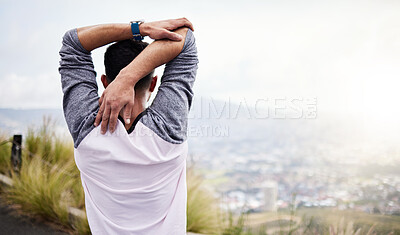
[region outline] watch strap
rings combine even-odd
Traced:
[[[144,22],[142,21],[133,21],[129,22],[131,23],[131,28],[132,34],[134,39],[140,41],[144,39],[144,37],[140,34],[139,25]]]

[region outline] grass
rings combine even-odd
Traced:
[[[11,140],[4,134],[0,133],[0,172],[6,173],[10,168],[11,170],[11,163],[10,159],[11,153],[11,144],[9,141]]]
[[[395,235],[400,234],[400,216],[393,216],[370,214],[354,211],[340,211],[336,209],[325,209],[321,208],[303,209],[298,209],[293,206],[295,201],[294,197],[292,203],[288,210],[273,212],[253,213],[249,214],[243,213],[235,216],[231,214],[229,218],[229,223],[222,235],[278,235],[297,235],[318,234],[341,235],[357,235],[364,234],[368,235],[381,234],[386,234]]]
[[[79,172],[75,165],[73,154],[73,146],[72,141],[63,139],[56,136],[54,132],[54,124],[50,118],[43,118],[43,125],[38,128],[30,127],[24,138],[22,154],[22,165],[19,172],[13,172],[10,163],[10,155],[11,143],[0,147],[0,171],[13,179],[13,186],[2,189],[4,196],[10,204],[15,204],[19,205],[22,211],[31,215],[41,217],[58,225],[73,234],[90,234],[88,223],[86,218],[73,218],[69,215],[68,208],[72,207],[84,209],[84,193],[81,185]]]
[[[11,174],[14,182],[13,187],[10,187],[7,192],[7,198],[13,202],[22,206],[22,209],[41,216],[66,226],[69,226],[69,222],[68,205],[72,204],[73,200],[69,189],[74,182],[74,179],[65,175],[62,171],[59,171],[60,166],[56,165],[51,167],[42,163],[40,158],[34,158],[30,159],[23,159],[21,170],[19,174]]]
[[[341,211],[334,209],[323,209],[315,208],[313,209],[302,209],[298,211],[298,214],[302,216],[309,217],[312,215],[315,218],[319,218],[323,224],[327,227],[331,227],[341,223],[341,220],[347,221],[351,221],[355,229],[361,228],[361,234],[366,234],[372,226],[376,234],[387,234],[391,233],[395,234],[400,235],[400,216],[394,216],[375,214],[369,214],[367,213],[349,210]]]
[[[313,208],[311,209],[298,209],[293,211],[286,211],[259,213],[249,214],[247,219],[244,224],[244,229],[253,230],[260,230],[260,226],[264,226],[265,234],[327,234],[331,235],[346,234],[352,235],[361,234],[366,234],[370,235],[375,234],[391,234],[395,235],[400,234],[400,216],[394,216],[370,214],[354,211],[341,211],[334,209]],[[293,226],[289,229],[290,221],[293,221]],[[251,234],[262,234],[259,232],[254,232]]]
[[[206,189],[203,185],[203,180],[200,175],[196,174],[192,168],[189,168],[187,172],[187,186],[188,190],[187,203],[187,230],[193,232],[208,234],[219,234],[221,225],[220,222],[219,211],[217,206],[218,202],[209,190]]]

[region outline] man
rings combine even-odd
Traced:
[[[61,60],[59,69],[64,96],[63,107],[66,120],[74,142],[75,162],[81,173],[81,179],[85,194],[85,205],[90,228],[93,234],[143,234],[158,235],[169,234],[177,235],[186,233],[186,165],[187,145],[186,141],[187,117],[193,95],[192,87],[195,79],[198,60],[192,25],[186,18],[146,23],[134,22],[127,24],[109,24],[86,27],[70,30],[63,36],[63,45],[60,51]],[[105,54],[106,74],[101,76],[101,81],[106,89],[99,100],[95,73],[90,51],[115,41],[119,41],[108,48]],[[156,84],[157,76],[153,76],[154,69],[167,62],[158,92],[151,105],[146,109],[146,104]],[[159,39],[150,44],[132,40],[133,35],[138,41],[143,36]]]

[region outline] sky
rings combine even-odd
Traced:
[[[400,112],[400,81],[400,1],[393,0],[367,1],[332,0],[306,1],[287,0],[257,1],[253,0],[241,1],[85,1],[16,1],[0,0],[0,26],[1,30],[0,45],[0,108],[62,108],[62,93],[58,71],[59,51],[63,34],[70,29],[83,26],[106,23],[127,23],[132,20],[141,19],[148,21],[186,17],[194,24],[197,47],[200,61],[196,83],[194,89],[196,97],[210,97],[221,101],[231,100],[238,103],[244,101],[255,108],[258,99],[273,101],[278,98],[317,99],[318,114],[364,121],[368,125],[380,127],[384,126],[388,129],[399,128]],[[103,60],[104,46],[92,53],[98,77],[104,72]],[[162,76],[162,67],[156,73]]]

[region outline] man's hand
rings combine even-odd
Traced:
[[[140,54],[133,62],[121,71],[111,84],[110,83],[103,93],[99,101],[100,108],[95,120],[94,125],[97,126],[102,122],[101,127],[101,133],[106,134],[107,126],[112,134],[115,130],[119,113],[124,109],[123,117],[126,124],[130,124],[131,113],[133,109],[134,95],[134,86],[140,79],[148,74],[152,70],[162,64],[167,62],[176,56],[182,48],[183,43],[180,43],[174,46],[177,52],[176,55],[165,54],[162,58],[154,58],[154,56],[146,57]],[[185,18],[180,19],[159,21],[146,23],[142,23],[140,26],[141,35],[145,36],[149,36],[153,39],[170,39],[176,41],[182,41],[184,35],[186,35],[186,31],[171,32],[170,30],[174,30],[183,27],[187,27],[193,30],[193,27],[190,21]],[[131,69],[126,69],[129,67],[134,67],[134,73]],[[151,51],[147,47],[145,51]],[[154,50],[155,52],[163,47],[159,47],[161,48]],[[169,42],[162,42],[163,45]],[[149,53],[149,55],[154,55],[154,52],[153,53]],[[140,57],[140,61],[136,59]],[[153,62],[152,60],[157,60]]]
[[[134,99],[135,93],[134,89],[134,85],[127,85],[123,79],[116,79],[108,85],[106,89],[103,93],[99,101],[100,106],[99,111],[96,117],[94,125],[97,127],[102,119],[101,128],[101,133],[104,134],[106,133],[108,125],[111,133],[115,132],[115,129],[120,111],[124,109],[123,117],[125,121],[125,124],[130,124],[131,113],[133,109]]]
[[[182,36],[180,34],[172,32],[171,31],[181,27],[187,27],[194,31],[193,26],[191,22],[185,18],[179,18],[181,19],[176,19],[159,21],[144,23],[140,24],[139,29],[141,33],[142,36],[148,36],[153,39],[157,40],[158,39],[169,39],[175,41],[180,41],[182,40]]]

